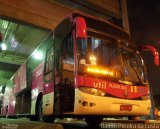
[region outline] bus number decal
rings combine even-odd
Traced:
[[[131,86],[131,92],[137,93],[137,86]]]

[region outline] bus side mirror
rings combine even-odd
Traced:
[[[85,18],[80,17],[76,17],[74,21],[76,26],[76,38],[87,38],[86,29],[86,23],[84,19]]]
[[[141,51],[148,51],[152,53],[154,58],[154,64],[158,66],[159,66],[159,53],[156,48],[152,47],[154,46],[146,45],[142,45],[140,48]]]

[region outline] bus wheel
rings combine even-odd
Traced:
[[[43,116],[43,121],[47,122],[52,123],[54,122],[55,118],[54,116]]]
[[[43,104],[42,100],[43,99],[41,99],[38,105],[37,113],[38,121],[43,122],[48,122],[52,123],[54,120],[55,119],[54,116],[43,116],[43,112],[41,111],[43,111],[43,107],[42,102]]]
[[[8,104],[6,107],[6,112],[5,117],[8,118]]]
[[[43,120],[42,107],[42,99],[41,99],[38,104],[37,107],[37,115],[38,121],[45,121]]]
[[[30,116],[29,120],[30,119],[32,121],[37,121],[38,119],[36,115],[34,116]]]
[[[95,116],[87,116],[86,118],[85,116],[85,121],[86,121],[88,125],[93,126],[97,126],[103,121],[103,117]]]
[[[138,116],[128,116],[128,120],[136,120],[134,121],[138,120],[137,121],[142,119]]]

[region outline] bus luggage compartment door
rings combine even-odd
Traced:
[[[74,87],[68,84],[59,84],[61,85],[56,85],[55,88],[55,102],[54,113],[58,115],[62,114],[64,112],[73,112],[74,108]]]

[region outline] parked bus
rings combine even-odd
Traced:
[[[53,32],[52,30],[40,45],[32,54],[28,59],[18,70],[11,79],[13,84],[12,88],[6,90],[4,97],[8,97],[8,99],[4,99],[2,106],[2,115],[12,116],[21,115],[29,115],[31,119],[38,120],[53,121],[55,117],[76,117],[85,118],[86,122],[91,125],[97,125],[101,123],[104,117],[109,116],[145,116],[149,115],[151,104],[149,96],[149,88],[146,75],[144,62],[136,45],[130,38],[128,34],[120,28],[108,22],[90,16],[77,13],[74,13],[66,18],[58,24],[58,25]],[[157,50],[152,51],[157,53],[154,57],[156,62],[159,61]],[[153,50],[149,47],[143,47],[143,50]]]

